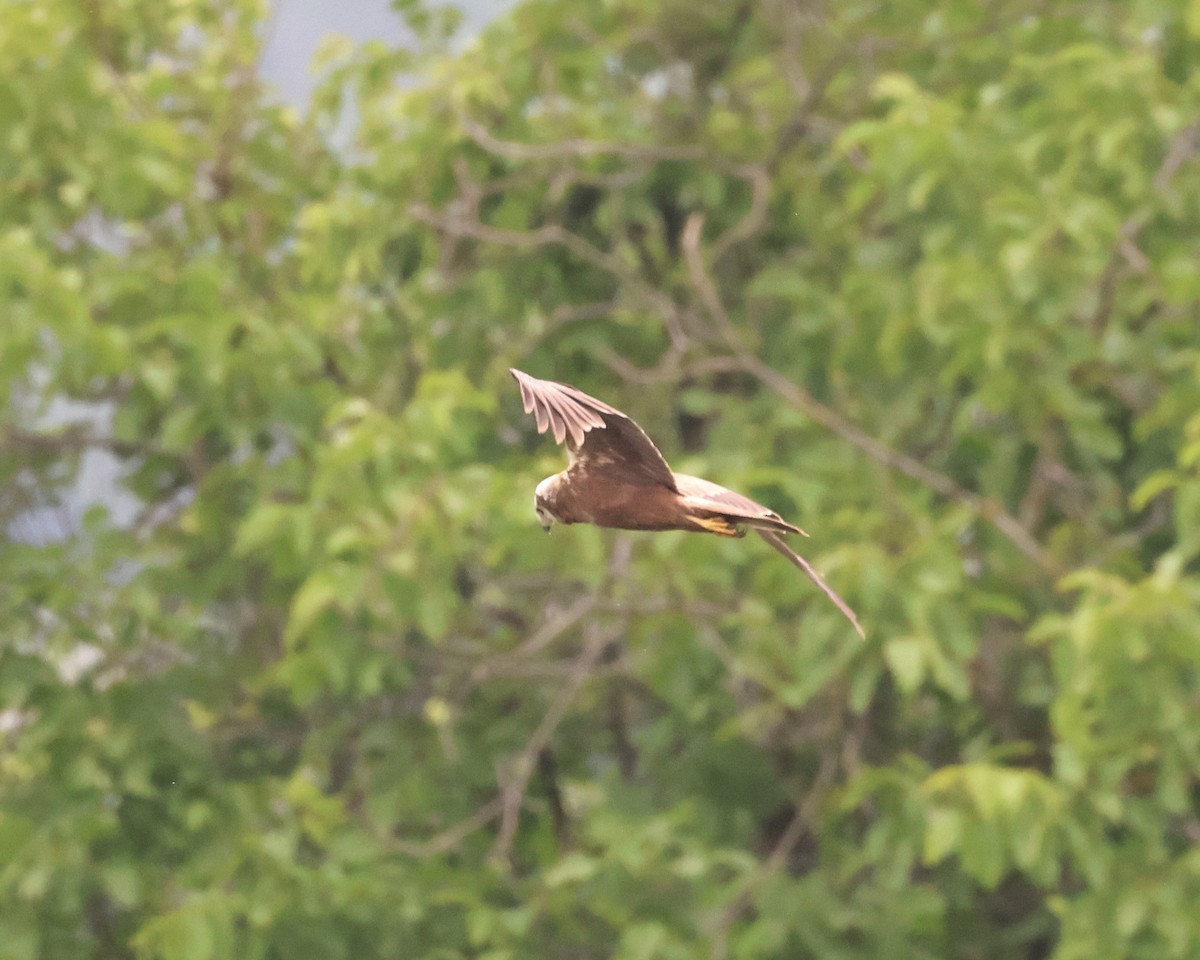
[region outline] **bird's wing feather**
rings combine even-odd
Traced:
[[[702,478],[676,473],[674,477],[677,489],[683,496],[710,503],[732,516],[743,518],[751,525],[757,520],[770,524],[771,528],[808,536],[805,531],[783,520],[777,513],[745,496]]]
[[[861,637],[865,638],[865,633],[852,609],[823,579],[805,559],[790,548],[780,535],[774,532],[759,529],[757,534],[795,565],[805,572],[847,618]]]
[[[675,490],[675,479],[665,459],[644,431],[630,418],[616,409],[568,385],[536,378],[512,368],[511,373],[519,384],[525,412],[534,414],[539,434],[551,430],[557,443],[565,442],[574,459],[585,469],[601,469],[632,473],[638,481],[655,483]]]

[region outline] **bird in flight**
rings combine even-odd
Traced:
[[[809,535],[773,511],[740,494],[700,478],[673,472],[656,446],[638,424],[618,410],[566,384],[539,379],[515,369],[509,369],[520,388],[525,413],[534,413],[539,434],[551,430],[557,444],[567,443],[569,469],[540,481],[535,492],[535,510],[547,534],[554,523],[590,523],[603,527],[647,531],[681,530],[712,533],[723,537],[742,537],[749,527],[796,566],[805,572],[850,621],[860,636],[866,636],[854,612],[805,559],[791,549],[782,537],[787,534]]]

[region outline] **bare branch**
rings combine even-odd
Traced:
[[[794,66],[801,58],[796,30],[804,18],[800,10],[795,10],[785,15],[784,46],[784,74],[798,100],[795,111],[781,132],[774,150],[767,164],[768,170],[774,171],[781,161],[810,128],[814,113],[842,69],[852,62],[861,62],[869,57],[873,44],[842,44],[820,68],[812,82],[798,75]],[[835,42],[833,37],[828,37],[829,43]]]
[[[1057,568],[1029,531],[994,501],[987,501],[907,455],[892,449],[817,401],[750,352],[726,309],[711,275],[705,266],[700,249],[703,215],[696,212],[689,217],[683,232],[682,245],[692,283],[707,310],[735,355],[728,358],[714,358],[706,364],[709,369],[738,369],[752,374],[795,407],[876,460],[925,484],[943,495],[972,506],[1031,559],[1044,569],[1053,572]],[[819,579],[814,578],[841,608],[845,605]],[[851,612],[847,614],[861,634],[861,628]]]
[[[615,307],[615,300],[607,300],[581,304],[564,304],[557,307],[552,311],[550,319],[555,325],[559,325],[595,319],[601,319],[611,315]]]
[[[1130,214],[1118,229],[1113,249],[1097,280],[1097,304],[1091,318],[1091,329],[1097,335],[1101,333],[1113,309],[1117,288],[1127,266],[1138,274],[1145,274],[1151,265],[1136,243],[1153,213],[1153,199],[1146,201]],[[1152,183],[1154,197],[1160,196],[1165,192],[1184,163],[1193,158],[1200,147],[1200,116],[1190,124],[1179,131],[1169,144]]]
[[[593,668],[606,646],[615,637],[615,630],[602,630],[592,622],[586,630],[587,638],[583,648],[561,688],[515,761],[501,786],[502,807],[500,828],[489,857],[493,862],[505,863],[509,860],[519,821],[519,815],[538,756],[548,744],[590,676]]]
[[[727,954],[728,930],[752,907],[754,895],[770,877],[784,868],[799,842],[812,827],[818,807],[825,797],[833,781],[837,768],[836,746],[831,744],[823,752],[820,766],[808,793],[767,857],[743,882],[740,889],[729,904],[722,910],[710,926],[709,934],[712,945],[710,955],[714,960],[722,960]]]
[[[1057,576],[1062,572],[1056,561],[1048,555],[1029,530],[994,500],[982,497],[964,488],[950,478],[930,468],[908,455],[894,449],[869,434],[814,398],[754,355],[744,352],[736,356],[706,360],[704,365],[708,369],[739,370],[753,375],[785,401],[879,463],[904,474],[948,498],[969,506],[992,525],[1027,557],[1049,574]]]
[[[672,341],[682,349],[689,340],[683,328],[678,307],[672,299],[654,288],[624,266],[618,258],[558,224],[552,224],[526,231],[494,227],[473,217],[451,216],[437,212],[426,205],[417,203],[409,206],[409,213],[414,219],[454,236],[464,236],[499,245],[522,249],[533,249],[546,246],[562,246],[583,260],[612,275],[625,289],[630,289],[662,316]]]
[[[470,685],[475,686],[483,682],[492,674],[513,663],[527,660],[553,643],[595,609],[600,599],[596,594],[588,594],[581,597],[568,607],[548,610],[545,621],[526,641],[512,650],[493,656],[478,663],[470,673]]]
[[[620,633],[621,624],[604,627],[592,619],[584,628],[585,636],[583,648],[563,682],[560,690],[514,762],[501,787],[502,807],[500,827],[489,858],[494,862],[506,864],[509,860],[519,821],[519,815],[537,760],[570,710],[578,694],[594,673],[594,667],[606,648]],[[615,539],[609,565],[607,578],[610,582],[623,576],[628,567],[632,551],[632,540],[628,537],[622,536]]]
[[[123,457],[161,456],[184,460],[182,453],[167,450],[147,440],[128,441],[112,437],[95,435],[75,425],[53,433],[33,431],[9,426],[0,437],[0,448],[5,449],[25,450],[29,452],[52,452],[75,451],[93,449],[104,450]]]
[[[729,315],[720,296],[715,283],[704,262],[700,247],[704,218],[703,213],[695,212],[688,217],[680,240],[691,281],[707,312],[730,349],[740,354],[747,349],[741,336]]]
[[[667,351],[658,367],[651,369],[640,368],[630,363],[606,345],[601,344],[595,350],[595,356],[605,365],[623,379],[629,382],[644,386],[678,382],[682,353],[672,345]]]
[[[478,146],[490,153],[517,160],[551,160],[611,155],[646,161],[692,161],[709,159],[709,151],[698,145],[671,146],[576,139],[567,139],[555,143],[536,145],[503,140],[494,136],[484,125],[473,119],[464,117],[461,121],[464,130]]]
[[[1153,181],[1154,190],[1159,193],[1164,192],[1170,185],[1174,177],[1183,164],[1194,157],[1200,147],[1200,116],[1174,137],[1167,150]]]
[[[766,219],[769,203],[771,182],[769,173],[765,169],[755,166],[747,166],[738,174],[750,184],[752,192],[750,207],[742,218],[725,232],[713,243],[711,257],[714,264],[719,263],[732,248],[750,238],[760,231]]]
[[[475,813],[428,840],[417,842],[391,838],[387,845],[404,854],[418,858],[425,859],[445,853],[453,849],[469,836],[487,825],[501,814],[503,807],[503,798],[498,795],[479,808]]]

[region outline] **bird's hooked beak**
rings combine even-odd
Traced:
[[[537,517],[545,533],[549,534],[556,519],[554,514],[549,507],[549,501],[553,489],[559,481],[559,475],[553,475],[542,480],[538,485],[535,491],[534,503]]]

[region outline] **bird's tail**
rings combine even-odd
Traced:
[[[749,517],[745,518],[739,518],[737,522],[741,523],[750,528],[760,531],[773,531],[777,533],[784,533],[797,534],[808,538],[809,534],[802,529],[777,517]]]
[[[783,520],[778,516],[755,504],[753,510],[706,497],[684,496],[680,500],[685,510],[698,522],[701,517],[712,522],[713,527],[727,525],[808,536],[804,530]],[[742,534],[726,533],[722,530],[712,529],[712,531],[729,536]],[[710,527],[707,523],[701,522],[701,526]]]
[[[865,633],[852,609],[823,579],[807,561],[789,547],[778,533],[759,528],[758,532],[761,537],[791,562],[805,572],[849,620],[859,635],[865,639]]]

